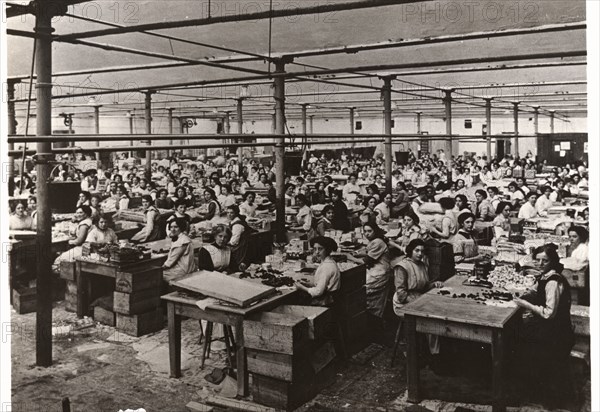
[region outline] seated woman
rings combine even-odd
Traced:
[[[347,206],[342,199],[342,192],[339,190],[334,190],[331,197],[332,199],[332,204],[334,215],[332,222],[333,228],[336,230],[341,230],[345,232],[349,231],[351,228],[351,224],[349,218],[349,211]]]
[[[205,205],[201,206],[198,213],[201,217],[201,219],[206,221],[211,220],[215,217],[218,217],[221,213],[221,206],[217,199],[215,192],[209,188],[204,189],[204,197]]]
[[[493,222],[494,232],[494,236],[497,240],[501,237],[508,237],[510,232],[510,214],[512,210],[511,203],[507,202],[500,202],[496,210],[496,217]]]
[[[495,218],[495,214],[491,202],[487,198],[488,196],[485,190],[480,189],[475,192],[476,202],[472,206],[472,212],[475,216],[477,220],[487,221],[491,221]]]
[[[377,223],[382,224],[389,222],[391,213],[392,201],[392,194],[388,192],[383,194],[382,195],[382,201],[375,208]]]
[[[198,265],[200,270],[217,271],[231,273],[245,269],[237,267],[235,261],[231,259],[231,248],[228,244],[232,235],[231,229],[225,225],[218,225],[213,228],[212,232],[214,240],[212,244],[204,246],[199,252],[199,263]]]
[[[103,213],[102,210],[101,204],[102,200],[100,195],[96,194],[95,194],[90,197],[90,207],[92,211],[92,213],[91,218],[94,220],[98,219],[101,214]]]
[[[194,205],[194,201],[192,197],[188,195],[186,189],[181,186],[176,189],[175,194],[172,198],[173,202],[177,203],[178,201],[182,201],[186,202],[187,207],[193,207]]]
[[[298,212],[296,216],[296,220],[295,225],[290,228],[291,231],[300,232],[306,234],[308,241],[314,237],[313,220],[313,214],[311,209],[308,204],[306,196],[300,194],[296,196],[296,204],[299,208]]]
[[[455,215],[455,217],[458,221],[458,217],[463,213],[471,213],[467,197],[464,195],[460,194],[455,197],[455,206],[453,210]]]
[[[89,232],[85,241],[88,242],[102,244],[113,244],[118,243],[118,238],[116,234],[113,229],[108,226],[110,219],[109,215],[101,214],[94,221],[94,225]]]
[[[221,186],[221,194],[218,196],[218,200],[221,206],[222,210],[226,210],[229,206],[238,204],[236,200],[235,195],[233,195],[231,191],[231,187],[226,184]]]
[[[33,221],[32,226],[35,231],[37,227],[37,200],[36,196],[30,196],[28,200],[27,206],[27,210]]]
[[[84,205],[76,209],[75,215],[72,220],[76,225],[75,229],[71,233],[72,239],[68,241],[68,244],[74,247],[62,253],[54,262],[55,270],[62,261],[74,261],[75,258],[82,256],[82,250],[81,246],[85,243],[93,224],[91,217],[91,211],[90,207]]]
[[[444,211],[444,215],[440,223],[440,229],[438,229],[436,225],[431,225],[429,229],[433,236],[439,239],[445,240],[449,240],[457,233],[458,227],[454,212],[455,200],[452,198],[441,198],[439,202],[441,206]]]
[[[327,200],[328,196],[326,190],[326,186],[325,182],[317,182],[315,188],[315,189],[311,194],[311,200],[313,205],[319,204],[323,204],[327,203]]]
[[[88,191],[83,191],[79,193],[79,195],[78,200],[76,204],[76,208],[77,208],[84,205],[89,206],[90,204],[91,195]]]
[[[240,211],[240,215],[242,215],[248,218],[252,218],[256,216],[256,212],[258,205],[255,203],[256,195],[253,191],[247,191],[243,196],[243,201],[239,207]]]
[[[397,251],[401,253],[405,253],[405,249],[412,240],[420,238],[421,234],[421,227],[419,226],[420,220],[418,216],[413,213],[409,213],[404,216],[402,223],[402,231],[400,235],[393,241],[389,241],[389,246]]]
[[[121,185],[117,187],[116,198],[116,209],[119,210],[123,210],[128,209],[129,205],[129,197],[128,192],[125,186]]]
[[[236,205],[230,205],[227,209],[227,216],[230,222],[229,224],[232,234],[229,244],[232,250],[232,260],[234,260],[236,266],[241,266],[239,265],[246,262],[250,236],[254,231],[247,223],[245,217],[240,215],[240,208]]]
[[[369,242],[364,252],[357,252],[348,259],[360,264],[365,264],[367,268],[366,286],[367,294],[367,309],[372,316],[375,340],[380,340],[383,332],[383,316],[391,284],[391,271],[389,251],[383,232],[376,223],[370,222],[363,225],[363,234]]]
[[[163,189],[165,188],[159,190],[157,194],[157,198],[155,202],[156,207],[160,209],[167,209],[169,210],[174,208],[174,204],[173,200],[168,197],[168,193],[167,189]]]
[[[508,188],[510,200],[514,208],[519,207],[525,198],[525,194],[524,193],[521,189],[516,182],[510,182],[508,186]]]
[[[196,271],[196,265],[192,241],[184,231],[188,223],[184,219],[176,218],[168,223],[169,235],[172,241],[167,259],[163,265],[163,279],[168,282],[180,279],[186,275]]]
[[[314,275],[314,279],[312,283],[299,281],[296,282],[297,289],[306,292],[311,298],[311,306],[330,306],[334,304],[336,300],[336,294],[340,287],[340,271],[336,262],[331,256],[330,258],[331,253],[337,251],[337,243],[332,239],[327,237],[319,236],[310,241],[313,251],[313,255],[314,261],[320,263]]]
[[[36,227],[34,227],[32,217],[27,214],[26,210],[26,206],[24,202],[18,202],[15,206],[13,212],[10,216],[9,221],[9,230],[36,230]]]
[[[570,254],[568,258],[561,262],[571,267],[571,262],[576,264],[573,266],[581,266],[589,264],[589,244],[588,246],[589,232],[584,227],[578,226],[571,226],[568,231],[568,234],[570,242]]]
[[[365,208],[361,214],[360,219],[363,224],[372,221],[377,221],[377,213],[375,209],[377,206],[377,201],[375,197],[371,196],[364,201]]]
[[[537,200],[536,199],[535,207],[537,211],[539,216],[548,216],[548,209],[553,206],[553,202],[550,198],[553,191],[550,186],[543,186],[541,189],[541,194]]]
[[[318,222],[316,226],[316,236],[324,236],[326,231],[334,229],[333,224],[334,219],[335,219],[333,206],[328,205],[323,208],[321,217]]]
[[[532,316],[524,318],[524,323],[521,329],[518,351],[518,364],[523,375],[523,380],[522,384],[527,385],[527,392],[545,395],[545,399],[554,410],[558,401],[565,399],[570,389],[568,365],[570,352],[574,343],[574,334],[570,316],[571,302],[570,286],[562,274],[563,266],[560,262],[557,252],[557,246],[553,244],[547,244],[538,248],[534,252],[541,274],[534,289],[529,291],[520,298],[515,298],[514,303],[530,312]]]
[[[488,194],[488,199],[489,199],[493,209],[491,210],[496,210],[499,204],[502,200],[498,188],[494,186],[491,186],[486,189]]]
[[[181,219],[185,222],[185,226],[179,228],[185,233],[189,233],[192,218],[186,213],[187,207],[187,203],[184,199],[179,199],[175,205],[175,213],[168,218],[166,222],[167,222],[167,229],[170,222],[177,219]]]
[[[131,242],[144,243],[159,240],[165,238],[161,234],[161,229],[159,224],[160,216],[159,210],[154,206],[154,202],[149,194],[142,196],[142,206],[144,210],[145,218],[145,227],[131,238]]]
[[[393,296],[393,308],[396,315],[402,316],[401,310],[406,304],[411,302],[426,292],[433,288],[439,288],[443,287],[443,282],[431,282],[428,275],[429,265],[425,251],[425,244],[423,240],[419,239],[414,239],[406,246],[406,256],[399,261],[394,268],[394,278],[395,292]],[[439,354],[439,340],[437,336],[433,335],[427,335],[431,354],[435,355]]]
[[[526,219],[531,219],[539,216],[538,211],[535,206],[537,198],[537,193],[533,191],[527,194],[527,201],[523,204],[519,210],[518,217]]]
[[[475,219],[474,215],[470,213],[463,213],[458,218],[459,231],[452,241],[453,246],[455,263],[473,263],[482,260],[476,240],[472,236]]]

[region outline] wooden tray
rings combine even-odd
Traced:
[[[243,280],[217,272],[199,271],[183,279],[173,282],[172,285],[176,287],[198,293],[234,304],[241,307],[247,307],[260,300],[272,296],[278,292],[275,288],[256,283]]]

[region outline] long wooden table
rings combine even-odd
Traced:
[[[423,333],[490,344],[492,352],[492,367],[493,403],[492,408],[493,412],[506,410],[505,389],[505,374],[506,340],[507,334],[518,326],[520,319],[518,307],[502,307],[479,304],[475,301],[467,298],[451,298],[452,294],[471,294],[480,293],[487,289],[462,285],[466,276],[455,276],[444,283],[447,289],[451,291],[450,295],[438,295],[439,289],[433,289],[402,308],[404,319],[408,349],[407,379],[408,383],[408,401],[412,403],[420,403],[419,383],[418,348],[417,333]]]
[[[248,308],[243,308],[214,304],[208,305],[204,310],[196,305],[198,298],[179,292],[174,292],[161,297],[167,304],[169,343],[170,375],[173,379],[181,377],[181,323],[182,317],[208,321],[234,327],[235,331],[238,395],[245,397],[248,393],[248,375],[245,349],[244,345],[243,322],[250,314],[271,309],[281,304],[296,291],[288,290],[260,302]]]

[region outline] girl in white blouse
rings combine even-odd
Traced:
[[[315,273],[313,282],[296,281],[296,288],[305,292],[312,298],[311,304],[317,306],[329,306],[333,304],[335,300],[335,295],[340,287],[340,271],[335,260],[330,255],[332,252],[337,251],[337,244],[333,239],[326,237],[320,236],[312,239],[311,244],[314,247],[313,256],[316,261],[320,263]]]

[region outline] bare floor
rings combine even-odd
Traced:
[[[54,366],[47,368],[35,367],[35,314],[19,315],[13,313],[12,356],[12,412],[62,411],[61,404],[63,398],[68,397],[73,411],[115,412],[120,410],[144,408],[147,412],[162,411],[187,411],[185,405],[191,401],[201,402],[209,393],[234,398],[236,391],[235,381],[229,377],[219,385],[210,384],[204,377],[216,367],[221,368],[226,365],[224,346],[217,342],[204,368],[200,367],[201,347],[199,343],[200,331],[197,321],[184,321],[182,327],[182,355],[183,375],[181,379],[169,379],[168,336],[166,328],[157,333],[138,338],[133,338],[99,324],[55,336],[53,348]],[[383,345],[372,344],[343,366],[329,386],[311,402],[300,409],[307,411],[363,411],[416,410],[414,406],[406,402],[406,364],[401,351],[394,367],[390,367],[391,349],[394,331],[389,330]],[[420,373],[425,400],[419,406],[432,411],[488,411],[491,395],[489,380],[470,376],[439,377],[427,368]],[[579,399],[567,408],[574,412],[590,412],[589,370],[577,367],[576,380],[580,393]],[[60,303],[54,308],[54,321],[59,325],[75,325],[76,316],[64,310],[64,306]],[[525,402],[508,410],[534,412],[545,410],[542,406]]]

